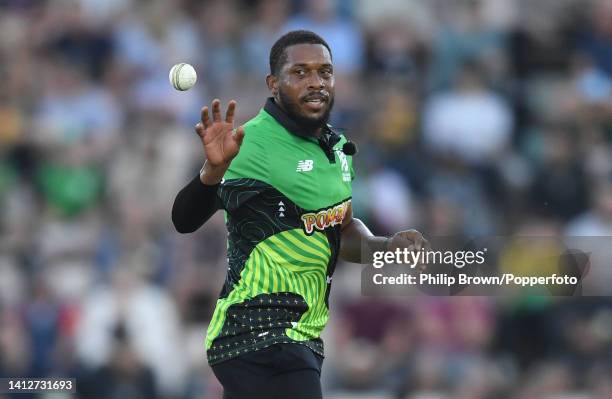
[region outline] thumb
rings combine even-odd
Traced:
[[[241,125],[241,126],[237,128],[233,136],[238,146],[241,146],[245,135],[244,126]]]

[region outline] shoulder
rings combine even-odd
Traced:
[[[353,181],[355,178],[355,171],[353,165],[353,155],[346,155],[343,148],[345,144],[349,141],[345,135],[341,133],[338,133],[340,138],[334,148],[336,150],[341,163],[341,167],[343,171],[343,179],[346,183],[346,181]],[[348,175],[344,175],[344,174],[348,173]]]
[[[344,145],[348,142],[351,141],[341,132],[336,131],[336,135],[337,134],[339,138],[335,145],[333,146],[334,150],[339,151],[343,154],[344,154],[343,149]],[[346,155],[346,157],[350,160],[352,160],[352,155]]]
[[[254,153],[265,152],[267,148],[265,144],[269,136],[269,132],[272,127],[263,110],[254,117],[249,120],[244,124],[245,136],[239,153],[236,159],[239,157],[243,158],[248,155],[252,156]]]
[[[278,125],[269,114],[262,109],[256,116],[252,118],[244,124],[245,133],[251,133],[252,138],[256,140],[265,138],[271,135],[274,131],[278,129]]]
[[[224,177],[227,179],[244,178],[248,178],[267,181],[268,173],[268,152],[266,142],[268,141],[267,132],[269,129],[268,122],[259,114],[244,124],[245,134],[243,142],[237,155],[232,161],[229,168]]]

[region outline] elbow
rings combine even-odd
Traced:
[[[171,218],[175,229],[178,233],[183,234],[187,234],[192,233],[197,230],[198,226],[193,226],[193,224],[189,222],[187,215],[182,214],[176,210],[176,207],[173,207]]]
[[[195,231],[195,229],[192,229],[191,226],[187,226],[184,224],[177,222],[173,217],[173,224],[176,231],[181,234],[186,234],[191,233]]]
[[[173,222],[176,231],[181,234],[187,234],[195,232],[198,229],[192,228],[190,227],[192,226],[186,226],[178,224],[175,222]]]
[[[178,233],[183,234],[187,234],[192,233],[199,229],[206,221],[210,216],[205,216],[205,215],[189,213],[190,212],[179,211],[174,208],[172,212],[172,221],[175,229]]]
[[[188,187],[179,192],[172,207],[171,216],[172,221],[175,228],[178,233],[185,234],[192,233],[199,229],[212,215],[216,211],[215,206],[215,197],[214,192],[206,193],[195,193],[187,191]]]

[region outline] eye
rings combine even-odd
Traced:
[[[298,69],[294,70],[294,72],[297,76],[302,77],[306,75],[306,71],[303,69]]]
[[[329,78],[333,75],[333,71],[329,69],[325,69],[320,72],[321,76],[325,78]]]

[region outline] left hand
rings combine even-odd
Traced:
[[[387,246],[387,250],[392,252],[399,248],[402,250],[406,248],[410,251],[421,251],[421,249],[429,250],[431,248],[429,243],[419,231],[412,229],[395,233],[389,240]],[[415,266],[420,272],[424,271],[427,265],[425,263],[421,263]]]

